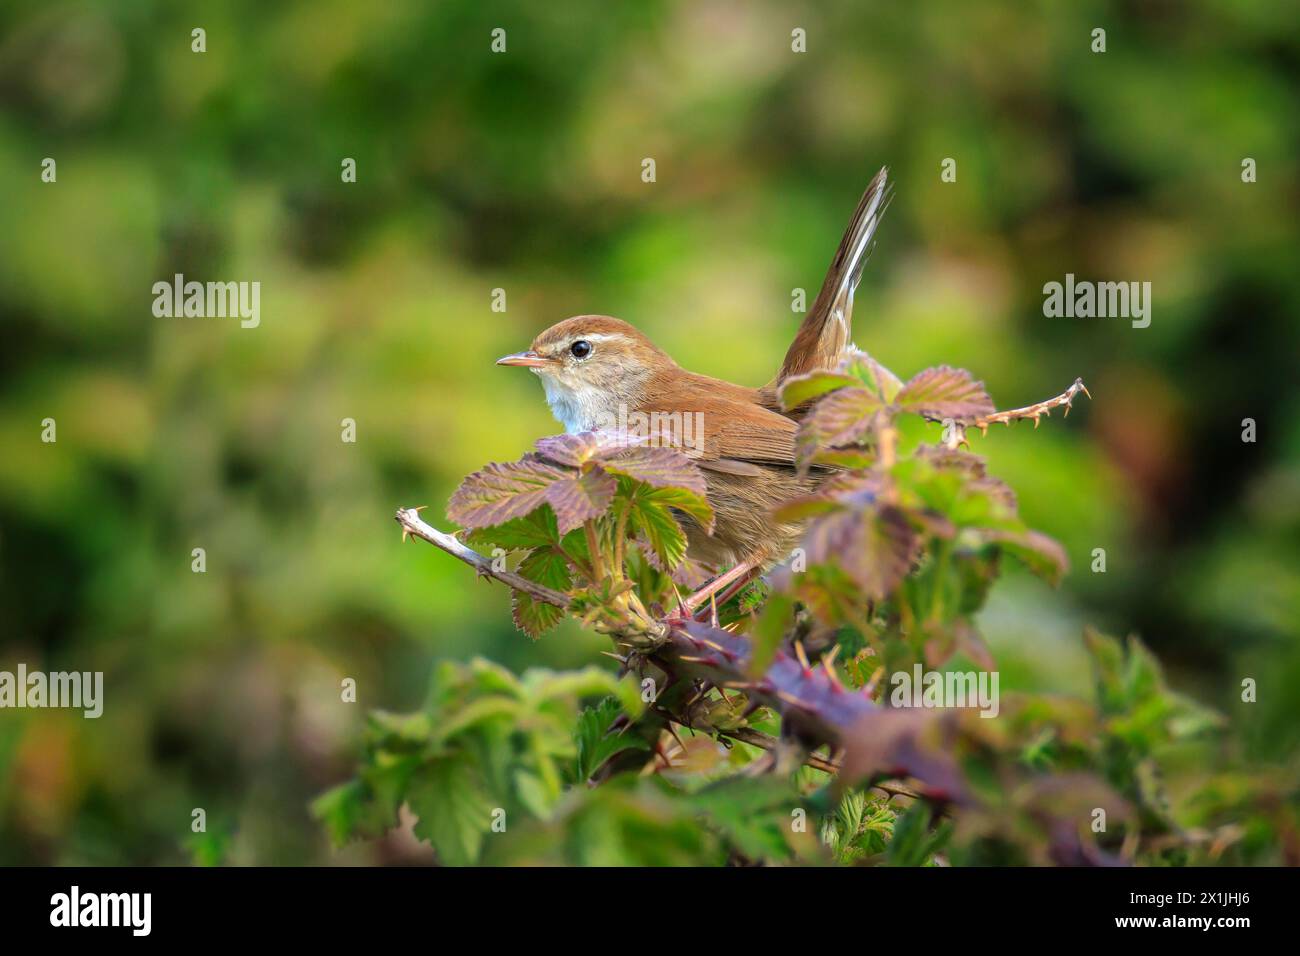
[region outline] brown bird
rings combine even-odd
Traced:
[[[718,569],[733,568],[695,595],[697,602],[784,557],[798,539],[799,525],[775,523],[771,511],[785,500],[811,491],[826,472],[799,473],[795,466],[795,438],[800,411],[783,412],[777,397],[780,385],[790,377],[836,366],[851,348],[852,301],[876,230],[888,202],[887,170],[882,168],[869,184],[838,247],[820,291],[771,383],[755,389],[687,371],[630,324],[609,316],[583,315],[565,319],[539,334],[528,350],[500,358],[496,364],[527,367],[539,376],[552,412],[570,434],[610,427],[638,413],[653,421],[672,422],[670,439],[702,469],[715,519],[712,535],[686,518],[690,557]]]

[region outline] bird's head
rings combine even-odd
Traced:
[[[597,427],[599,422],[617,416],[620,404],[635,408],[643,397],[646,383],[655,372],[675,366],[673,360],[630,324],[608,316],[583,315],[564,320],[539,333],[528,350],[502,357],[496,364],[529,368],[541,378],[551,410],[570,432],[581,432]]]

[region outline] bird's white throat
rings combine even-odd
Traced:
[[[608,420],[615,401],[610,395],[602,390],[588,387],[571,387],[559,381],[552,375],[539,374],[549,406],[554,416],[564,427],[567,433],[574,434],[596,429],[601,421]]]

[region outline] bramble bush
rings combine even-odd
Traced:
[[[806,522],[803,542],[786,563],[720,604],[688,609],[680,595],[703,576],[688,558],[683,519],[711,526],[703,476],[686,454],[594,433],[546,438],[518,462],[490,465],[467,478],[450,501],[449,516],[464,527],[463,540],[435,532],[412,509],[397,512],[404,531],[429,540],[514,588],[514,619],[520,630],[537,639],[568,614],[611,638],[615,666],[515,674],[485,659],[438,665],[425,707],[415,714],[372,713],[356,777],[318,797],[312,810],[338,845],[394,827],[404,803],[442,864],[634,864],[815,863],[920,865],[1271,862],[1294,858],[1297,823],[1294,774],[1284,771],[1234,774],[1231,746],[1220,747],[1224,762],[1172,801],[1162,775],[1162,757],[1205,735],[1223,735],[1224,719],[1166,686],[1159,663],[1139,640],[1084,633],[1095,680],[1092,700],[1004,692],[993,720],[970,708],[894,707],[888,676],[969,665],[997,671],[976,619],[1008,558],[1055,583],[1067,572],[1063,549],[1019,519],[1015,493],[967,449],[966,431],[1067,410],[1082,382],[1054,400],[997,414],[982,385],[961,369],[934,367],[905,382],[861,352],[840,369],[792,379],[781,391],[786,408],[807,407],[797,440],[797,467],[827,474],[815,494],[785,504],[777,518]]]

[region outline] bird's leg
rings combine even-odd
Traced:
[[[725,573],[712,580],[696,591],[682,600],[681,607],[687,616],[693,615],[697,610],[708,602],[711,596],[739,581],[743,581],[746,585],[752,578],[753,574],[761,568],[762,562],[757,558],[750,558],[741,562]]]
[[[761,576],[761,564],[756,564],[750,571],[741,578],[736,580],[717,596],[716,605],[720,607],[724,605]]]

